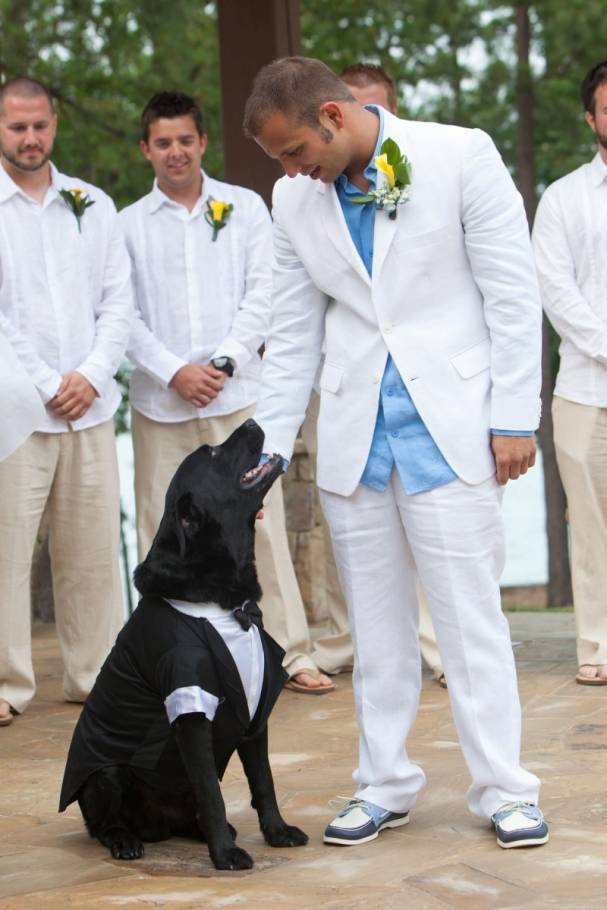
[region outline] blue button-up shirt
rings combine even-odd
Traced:
[[[450,482],[457,476],[446,461],[422,420],[390,355],[388,354],[381,385],[378,413],[369,455],[360,482],[382,492],[388,484],[393,468],[397,469],[401,482],[407,495],[430,490]],[[372,272],[374,226],[376,211],[374,203],[359,204],[352,201],[352,197],[361,196],[361,190],[354,186],[343,173],[335,183],[337,195],[353,242],[370,276]],[[380,124],[376,146],[370,161],[363,173],[374,189],[377,181],[377,169],[374,162],[381,148],[384,125],[383,110],[371,105],[366,107],[379,117]],[[492,429],[494,435],[533,435],[533,431],[515,431]],[[383,212],[379,217],[388,217]]]
[[[377,419],[369,455],[360,482],[377,490],[385,490],[395,465],[405,491],[410,494],[429,490],[454,480],[456,476],[445,460],[422,420],[390,355],[388,354],[381,385]],[[336,190],[352,240],[369,274],[372,274],[374,226],[376,211],[374,203],[360,204],[351,201],[352,197],[361,195],[361,190],[351,183],[343,173],[336,182]],[[377,170],[373,161],[380,152],[383,130],[383,113],[380,108],[370,107],[379,116],[380,126],[376,148],[364,174],[374,189],[377,179]],[[388,217],[384,212],[378,217]]]

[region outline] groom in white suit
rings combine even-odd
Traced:
[[[245,112],[245,130],[287,173],[274,190],[274,306],[257,415],[266,435],[266,451],[290,457],[323,350],[317,476],[350,617],[355,653],[354,690],[360,737],[356,794],[325,830],[325,842],[349,845],[372,840],[384,828],[404,825],[425,781],[423,772],[406,754],[406,740],[418,707],[420,679],[416,586],[418,576],[426,591],[440,649],[462,751],[473,780],[467,796],[471,812],[491,820],[501,847],[545,844],[549,830],[538,806],[539,780],[520,766],[520,706],[508,625],[500,608],[499,579],[505,559],[500,509],[502,486],[533,466],[540,409],[540,305],[522,201],[490,138],[478,130],[400,120],[379,108],[359,106],[347,88],[322,62],[305,58],[283,58],[267,66],[257,75]],[[391,179],[380,155],[382,143],[390,137],[408,158],[411,173],[410,198],[391,213],[371,195]]]

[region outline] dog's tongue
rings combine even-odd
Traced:
[[[251,469],[244,473],[241,479],[241,486],[246,489],[251,489],[260,483],[274,468],[280,456],[274,454],[269,457],[268,461]]]

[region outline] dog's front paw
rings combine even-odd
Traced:
[[[253,859],[246,851],[236,846],[211,854],[211,858],[215,867],[220,870],[226,870],[235,871],[249,869],[253,867]]]
[[[116,859],[129,860],[137,859],[142,857],[144,853],[144,845],[137,837],[129,832],[122,832],[114,837],[109,845],[112,856]]]
[[[263,834],[266,841],[270,846],[277,847],[291,847],[302,846],[308,843],[309,838],[302,830],[297,827],[284,823],[281,825],[263,827]]]

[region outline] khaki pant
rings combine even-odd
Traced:
[[[607,661],[607,409],[579,404],[556,396],[553,401],[554,438],[558,466],[567,497],[571,539],[573,596],[577,631],[577,655],[579,664],[604,665]]]
[[[139,560],[146,556],[163,514],[165,493],[173,474],[183,458],[203,444],[219,445],[245,420],[255,414],[252,406],[227,415],[172,423],[153,421],[136,411],[132,410],[132,430],[135,460],[135,487]],[[281,483],[279,479],[273,486],[264,502],[264,518],[256,524],[256,559],[259,578],[263,592],[262,605],[265,628],[285,650],[284,667],[291,676],[305,669],[316,669],[310,653],[311,647],[306,616],[289,552]]]
[[[323,514],[322,520],[324,539],[325,566],[327,605],[327,635],[314,641],[313,658],[318,665],[328,673],[335,673],[353,666],[353,649],[346,603],[340,587],[329,529]],[[437,679],[443,672],[435,634],[426,598],[420,586],[418,590],[419,608],[419,636],[422,656]],[[319,396],[313,390],[301,434],[313,464],[315,462],[317,451],[317,441],[316,426],[319,408]]]
[[[64,664],[63,691],[67,701],[82,701],[87,695],[124,619],[119,564],[120,516],[119,480],[113,424],[110,420],[95,427],[70,433],[34,433],[20,448],[0,464],[0,491],[2,506],[0,522],[0,697],[8,701],[16,711],[23,712],[36,692],[31,652],[30,572],[36,536],[44,510],[48,510],[50,532],[49,541],[57,631]]]

